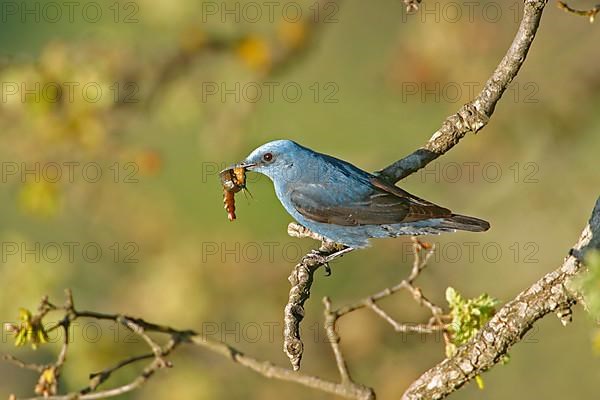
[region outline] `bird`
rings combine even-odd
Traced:
[[[372,238],[391,238],[406,235],[419,235],[458,231],[481,232],[488,230],[490,225],[486,220],[453,213],[448,209],[413,195],[376,175],[363,170],[346,161],[314,151],[291,140],[274,140],[262,145],[254,150],[236,166],[267,176],[273,182],[276,195],[285,209],[298,223],[328,240],[353,249],[368,247]]]

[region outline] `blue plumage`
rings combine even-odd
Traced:
[[[273,181],[277,196],[288,213],[302,225],[332,241],[356,248],[368,246],[368,238],[396,237],[402,235],[418,235],[460,230],[479,232],[489,229],[489,223],[480,219],[454,214],[449,210],[417,197],[393,185],[389,184],[345,161],[316,152],[289,140],[278,140],[264,144],[252,152],[242,163],[249,170],[264,174]]]

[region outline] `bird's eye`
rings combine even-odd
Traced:
[[[265,153],[263,156],[263,160],[267,162],[270,162],[273,158],[273,157],[272,153],[268,152],[270,153]]]

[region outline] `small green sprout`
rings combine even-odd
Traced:
[[[573,288],[582,294],[584,299],[586,309],[591,316],[596,320],[600,320],[600,251],[594,250],[587,253],[585,257],[584,263],[587,268],[587,271],[573,279],[572,284]]]
[[[455,354],[457,347],[469,341],[495,314],[498,301],[486,294],[470,299],[464,299],[453,287],[448,287],[446,291],[446,299],[450,308],[450,315],[452,320],[448,327],[448,331],[450,335],[450,341],[446,347],[446,355],[449,357]],[[478,375],[475,379],[479,389],[484,389],[484,384],[483,379]]]
[[[40,318],[32,315],[32,313],[28,309],[21,308],[19,311],[19,323],[15,324],[10,323],[5,325],[5,329],[9,332],[15,335],[15,346],[22,346],[30,343],[33,349],[37,349],[38,345],[48,342],[48,335]]]

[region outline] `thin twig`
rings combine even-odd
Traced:
[[[324,326],[328,339],[333,351],[342,383],[348,383],[352,382],[350,374],[339,344],[340,338],[336,331],[337,315],[332,311],[330,298],[324,296],[323,300],[325,321],[324,322]]]
[[[372,310],[378,315],[392,326],[396,332],[403,333],[411,333],[409,332],[428,334],[434,333],[444,329],[444,326],[424,324],[417,324],[401,323],[397,321],[375,303],[372,301],[368,303],[368,307]]]
[[[396,285],[389,287],[352,304],[341,307],[334,312],[338,318],[361,308],[367,307],[387,322],[398,332],[405,333],[405,332],[432,333],[443,331],[445,340],[448,341],[449,339],[445,331],[446,325],[442,320],[444,316],[441,308],[436,305],[423,295],[421,289],[415,286],[414,282],[426,266],[428,261],[435,251],[435,246],[424,243],[413,237],[413,249],[414,259],[411,271],[408,277]],[[430,320],[427,324],[411,324],[398,322],[380,307],[376,303],[381,300],[394,294],[402,290],[408,291],[419,305],[424,306],[430,311],[432,316]]]
[[[134,356],[119,362],[115,365],[98,372],[90,374],[90,384],[86,387],[80,390],[80,394],[85,394],[94,391],[100,385],[111,377],[112,373],[126,366],[134,363],[140,361],[148,359],[154,358],[155,354],[153,353],[149,353],[137,356]]]
[[[592,8],[587,10],[582,10],[574,9],[564,2],[561,1],[557,1],[557,7],[569,13],[580,16],[588,17],[590,23],[593,23],[596,15],[600,12],[600,4],[596,5]]]
[[[43,372],[46,367],[47,366],[39,364],[31,363],[27,363],[17,358],[10,354],[3,354],[2,359],[15,365],[20,368],[27,369],[35,371],[39,373]]]
[[[143,326],[123,316],[119,316],[116,321],[120,323],[131,330],[143,339],[148,345],[151,348],[154,355],[157,360],[162,362],[161,367],[169,367],[172,365],[163,358],[163,351],[160,345],[158,344],[151,338],[146,334]]]

